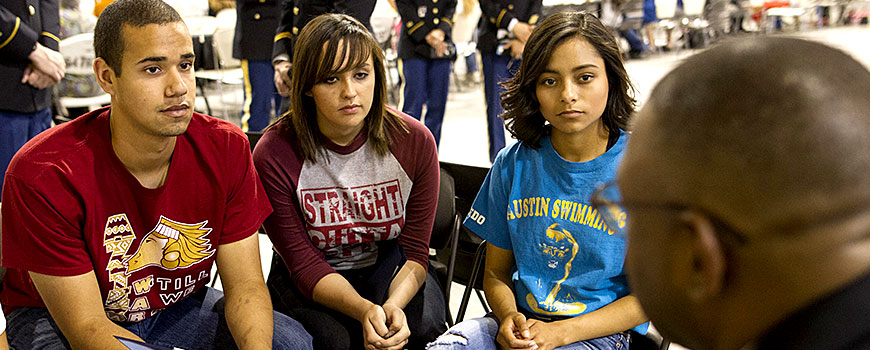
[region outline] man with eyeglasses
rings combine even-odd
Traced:
[[[657,86],[637,118],[616,185],[602,187],[592,199],[611,227],[621,227],[629,232],[627,269],[632,289],[648,315],[666,337],[695,349],[870,349],[870,143],[870,71],[843,52],[818,43],[789,38],[764,38],[728,43],[694,56],[666,76]]]

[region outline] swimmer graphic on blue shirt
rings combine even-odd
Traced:
[[[546,229],[546,241],[538,244],[542,249],[542,253],[549,257],[547,266],[550,268],[557,268],[560,262],[568,259],[564,266],[564,276],[558,280],[543,302],[538,303],[533,294],[529,292],[526,296],[526,302],[534,312],[541,314],[552,315],[575,315],[583,312],[587,307],[584,303],[578,302],[569,302],[559,301],[557,297],[563,283],[569,277],[573,262],[579,250],[579,245],[570,232],[560,227],[558,223],[554,223]]]

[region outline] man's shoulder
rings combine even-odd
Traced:
[[[108,137],[108,123],[103,114],[107,109],[103,108],[79,117],[69,122],[47,129],[26,143],[14,156],[9,166],[8,173],[20,176],[30,176],[40,173],[47,168],[63,164],[68,167],[80,164],[93,166],[93,152],[105,148],[99,144],[104,133]],[[110,141],[106,140],[106,144],[110,145]],[[100,130],[103,126],[107,130]]]
[[[239,127],[234,124],[224,120],[195,112],[194,112],[190,123],[187,130],[186,135],[198,141],[205,140],[209,140],[210,146],[218,148],[229,149],[239,146],[247,141],[247,136]],[[206,146],[201,142],[196,142],[197,146],[201,147]]]
[[[193,112],[190,127],[197,128],[205,128],[217,132],[228,132],[242,134],[244,134],[239,127],[232,123],[221,119],[197,112]]]

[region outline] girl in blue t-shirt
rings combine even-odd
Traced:
[[[543,21],[534,31],[526,44],[520,68],[515,77],[506,82],[502,100],[507,128],[520,142],[500,152],[479,192],[465,225],[488,242],[483,281],[485,294],[494,314],[459,323],[429,345],[429,349],[494,349],[497,342],[503,349],[623,349],[628,347],[628,329],[644,333],[647,319],[638,302],[630,293],[623,270],[626,243],[624,234],[607,226],[588,200],[596,187],[614,178],[628,135],[624,132],[635,106],[634,89],[628,77],[615,39],[594,15],[584,12],[556,13]]]

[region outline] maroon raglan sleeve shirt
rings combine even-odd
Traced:
[[[391,130],[392,144],[387,155],[378,154],[367,141],[365,128],[349,145],[340,146],[323,137],[326,152],[318,154],[317,163],[305,162],[293,131],[281,123],[267,130],[254,151],[254,162],[274,210],[264,223],[266,231],[285,263],[295,284],[306,297],[311,298],[314,287],[324,276],[335,271],[363,268],[373,265],[377,259],[377,241],[397,239],[409,260],[428,267],[429,240],[438,198],[439,170],[436,147],[431,133],[417,120],[400,113],[409,130]]]

